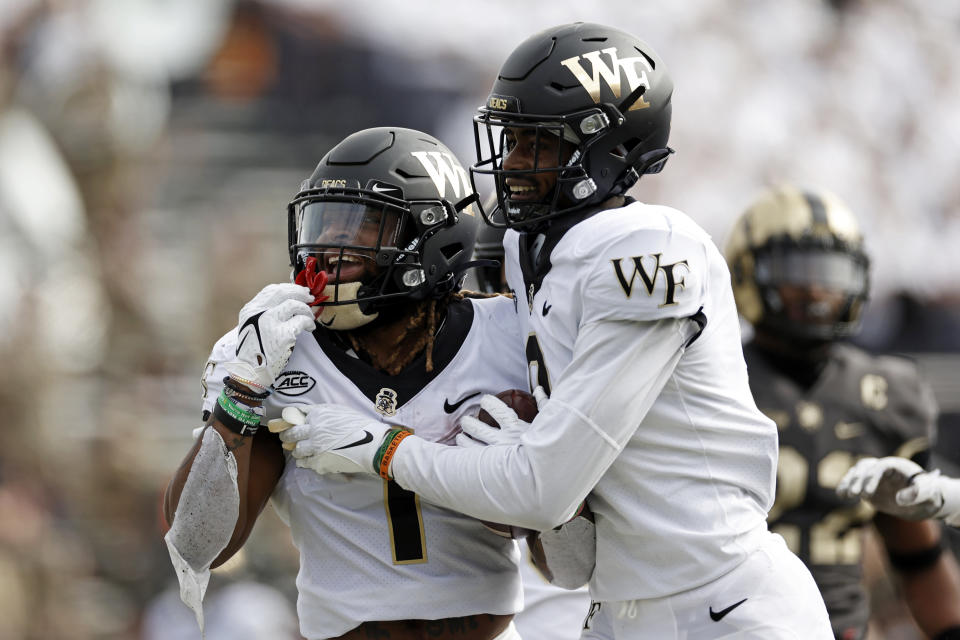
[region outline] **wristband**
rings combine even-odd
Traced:
[[[935,635],[933,636],[931,640],[960,640],[960,625],[947,628],[940,631]]]
[[[389,469],[392,458],[396,451],[399,444],[403,439],[412,434],[412,432],[399,429],[391,429],[387,433],[376,454],[373,462],[374,468],[382,478],[390,480]]]
[[[255,414],[258,418],[262,419],[265,414],[265,409],[261,404],[253,405],[249,405],[244,401],[237,398],[230,397],[230,399],[237,408],[245,412]]]
[[[260,416],[254,412],[240,407],[222,391],[214,408],[213,415],[229,430],[242,436],[252,436],[257,432],[260,422]]]
[[[576,510],[574,514],[569,518],[567,522],[571,521],[580,516],[584,511],[586,507],[586,502],[584,499],[579,505]]]
[[[937,563],[944,550],[942,540],[935,545],[929,548],[905,553],[897,552],[888,552],[888,556],[892,567],[902,573],[916,573],[924,571],[930,568]]]

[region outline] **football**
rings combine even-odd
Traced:
[[[511,389],[497,394],[496,397],[503,401],[506,405],[512,408],[520,419],[526,422],[532,422],[538,411],[537,403],[533,395],[524,391],[517,389]],[[490,414],[481,409],[477,417],[485,423],[491,426],[499,428],[499,426]]]
[[[538,411],[537,403],[533,395],[518,389],[511,389],[497,394],[496,396],[515,411],[518,417],[525,422],[532,422]],[[481,521],[484,526],[495,533],[506,538],[519,539],[525,538],[534,532],[532,530],[512,525]],[[499,428],[499,426],[490,414],[482,409],[478,412],[477,418],[488,425]]]

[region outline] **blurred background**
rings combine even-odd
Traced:
[[[607,23],[637,34],[658,49],[674,76],[673,158],[663,174],[642,179],[632,195],[686,210],[722,244],[732,220],[765,185],[784,180],[831,189],[844,198],[862,221],[873,260],[873,296],[860,342],[869,348],[916,356],[933,384],[942,407],[940,465],[956,474],[960,448],[960,104],[960,3],[899,0],[654,0],[548,1],[350,0],[2,0],[0,11],[0,400],[6,422],[0,432],[0,640],[197,638],[194,617],[180,602],[162,538],[160,506],[163,489],[190,444],[190,431],[199,424],[200,376],[212,342],[234,325],[238,308],[267,283],[288,279],[285,205],[330,145],[359,128],[392,124],[422,129],[443,139],[468,165],[474,158],[471,119],[508,52],[536,30],[577,20]],[[285,529],[268,508],[243,552],[213,576],[207,602],[208,638],[298,638],[293,607],[296,560]],[[890,604],[877,624],[890,639],[919,637]],[[895,587],[878,583],[875,598],[895,602]]]

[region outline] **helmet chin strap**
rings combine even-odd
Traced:
[[[344,305],[325,305],[317,318],[318,323],[325,328],[337,331],[351,330],[368,324],[377,318],[380,312],[366,314],[362,312],[358,303],[354,303]],[[351,282],[338,285],[327,285],[323,292],[331,300],[336,296],[338,301],[357,300],[357,294],[362,282]]]

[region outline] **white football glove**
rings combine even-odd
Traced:
[[[374,468],[374,460],[384,437],[393,427],[373,419],[349,407],[331,404],[324,404],[301,408],[304,422],[279,430],[279,437],[284,443],[284,448],[290,449],[298,467],[311,469],[319,474],[334,473],[363,473],[378,474],[378,470]],[[298,419],[288,407],[282,414],[285,422],[294,424]],[[276,423],[271,429],[283,426]]]
[[[519,442],[524,432],[528,429],[530,424],[520,419],[515,411],[494,395],[484,395],[481,399],[480,407],[484,410],[496,421],[500,428],[493,427],[472,416],[464,416],[461,420],[460,424],[462,431],[456,438],[457,445],[465,447],[484,446],[498,444],[504,444],[511,445]],[[533,395],[537,403],[538,411],[542,411],[549,399],[541,385],[533,390]]]
[[[462,431],[456,437],[457,445],[466,447],[502,444],[511,445],[518,442],[530,424],[519,419],[514,410],[494,395],[483,395],[479,406],[488,413],[496,421],[500,428],[491,426],[472,416],[464,416],[461,420],[460,424]]]
[[[238,342],[235,359],[225,365],[226,372],[233,378],[248,381],[263,389],[268,389],[286,366],[297,338],[303,332],[315,329],[315,317],[309,305],[314,299],[308,288],[298,285],[286,283],[268,285],[243,307],[239,313]]]
[[[903,506],[932,503],[941,505],[934,516],[953,526],[960,526],[960,480],[940,475],[939,469],[915,477],[910,485],[897,493],[896,498],[897,503]]]
[[[939,472],[928,473],[919,465],[905,458],[891,456],[883,458],[866,458],[859,461],[846,473],[836,488],[838,495],[846,498],[855,497],[867,500],[879,511],[907,520],[922,520],[936,516],[943,504],[943,497],[928,480],[924,480],[920,485],[914,486],[921,477],[939,476]]]

